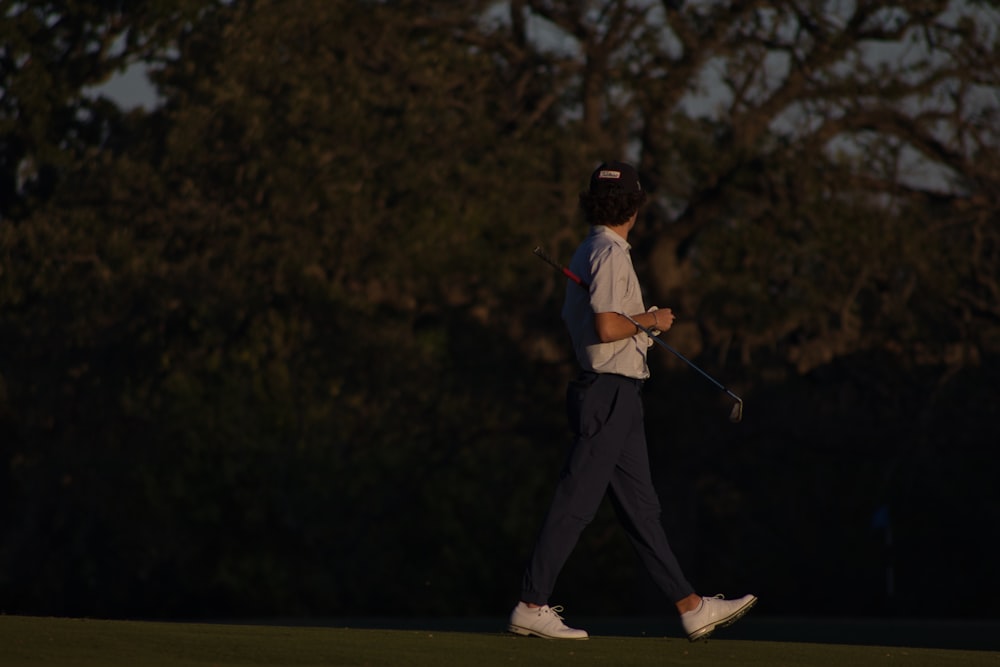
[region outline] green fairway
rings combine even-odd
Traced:
[[[672,638],[596,637],[586,641],[548,641],[495,633],[470,633],[394,630],[112,621],[0,616],[0,664],[4,667],[38,666],[117,667],[198,666],[202,667],[307,666],[325,667],[362,666],[439,667],[443,665],[505,666],[509,665],[607,667],[682,665],[688,667],[730,665],[757,665],[771,667],[865,667],[879,665],[916,667],[1000,665],[1000,652],[813,644],[715,639],[695,644]]]

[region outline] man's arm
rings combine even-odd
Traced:
[[[595,313],[595,328],[600,342],[607,343],[625,339],[633,336],[638,333],[636,326],[623,316],[614,312]],[[671,327],[674,320],[674,316],[669,308],[664,308],[656,310],[632,315],[637,322],[644,327],[661,331],[666,331]]]

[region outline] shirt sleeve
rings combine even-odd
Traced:
[[[608,246],[592,260],[592,276],[590,294],[590,302],[594,313],[615,312],[622,312],[626,296],[630,266],[628,258],[622,250],[614,246]]]

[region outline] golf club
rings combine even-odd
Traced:
[[[647,334],[653,341],[666,349],[736,401],[729,416],[730,421],[737,423],[741,422],[743,414],[743,400],[737,395],[688,359],[676,349],[655,335],[653,331],[641,325],[630,316],[624,313],[619,313],[640,330]],[[585,289],[589,289],[589,285],[582,279],[566,267],[558,263],[545,253],[540,247],[536,247],[533,252],[540,258],[558,270],[570,280]]]

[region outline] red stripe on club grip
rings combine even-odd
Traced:
[[[579,285],[583,287],[589,287],[585,282],[566,267],[560,267],[563,274],[568,278]]]

